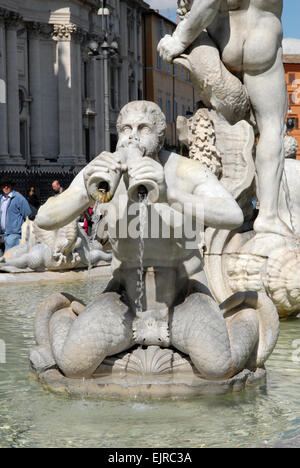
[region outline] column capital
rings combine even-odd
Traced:
[[[31,38],[32,37],[37,37],[41,34],[42,30],[42,26],[41,23],[37,22],[27,22],[26,24],[27,30]]]
[[[11,29],[17,28],[18,24],[19,25],[23,18],[19,13],[11,11],[5,10],[4,13],[4,17],[5,23],[8,28],[13,28]]]
[[[60,41],[71,41],[72,39],[76,41],[81,42],[83,38],[85,33],[84,32],[81,28],[74,24],[70,23],[71,24],[54,24],[53,27],[53,31],[52,36],[55,40]]]
[[[8,11],[3,8],[0,8],[0,24],[3,24],[5,21],[6,16],[7,12]]]

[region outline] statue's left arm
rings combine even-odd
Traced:
[[[206,226],[231,230],[238,228],[242,224],[244,219],[242,211],[232,196],[218,180],[208,169],[200,168],[198,162],[196,167],[186,168],[183,177],[179,177],[176,182],[168,187],[168,203],[174,207],[179,206],[182,212],[186,215],[198,218],[203,217],[199,220]],[[179,169],[183,171],[184,167]]]
[[[183,53],[188,46],[191,45],[204,29],[212,23],[218,13],[222,0],[194,0],[192,7],[189,13],[178,25],[172,36],[167,35],[162,39],[158,45],[158,51],[163,59],[170,62],[176,57]]]

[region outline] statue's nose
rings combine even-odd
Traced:
[[[133,130],[130,136],[128,137],[132,140],[134,140],[138,141],[138,135],[136,130]]]

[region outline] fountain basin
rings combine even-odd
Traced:
[[[266,364],[267,374],[266,385],[248,385],[245,391],[235,391],[226,394],[179,399],[167,398],[156,399],[116,398],[74,398],[64,391],[61,395],[44,390],[41,383],[29,378],[28,365],[29,348],[34,345],[33,320],[35,312],[42,301],[57,291],[57,283],[15,284],[1,288],[0,337],[6,344],[6,364],[0,364],[0,447],[104,447],[108,448],[129,447],[251,447],[274,446],[299,436],[300,400],[300,371],[299,355],[294,345],[300,337],[300,320],[296,318],[281,321],[281,330],[277,346]],[[61,284],[60,289],[71,294],[75,294],[84,301],[88,300],[89,290],[85,281],[67,282]],[[110,277],[93,280],[91,286],[91,299],[99,295],[106,285]]]

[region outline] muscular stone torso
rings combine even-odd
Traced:
[[[223,62],[232,73],[255,72],[260,73],[270,68],[275,61],[282,41],[282,28],[281,24],[282,0],[223,0],[218,14],[214,20],[207,29],[209,33],[218,46],[220,50]]]

